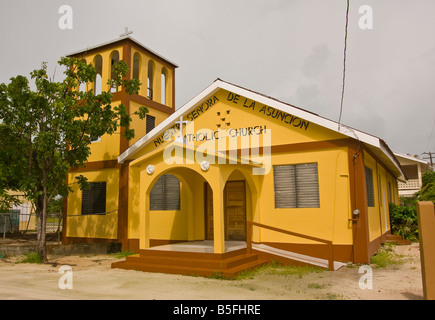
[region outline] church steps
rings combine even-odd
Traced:
[[[210,255],[206,254],[193,254],[184,252],[180,257],[180,252],[170,252],[166,251],[164,256],[160,251],[149,252],[145,255],[139,254],[126,257],[125,261],[116,262],[112,264],[112,268],[118,268],[151,272],[178,274],[205,276],[221,275],[225,277],[231,278],[244,271],[262,266],[268,262],[265,260],[260,260],[257,254],[248,254],[243,251],[237,255],[231,254],[227,257],[222,259],[222,255],[214,255],[214,259],[210,259]]]
[[[212,268],[224,268],[224,269],[236,267],[242,264],[248,263],[256,260],[258,256],[254,255],[243,254],[237,256],[224,259],[218,259],[196,258],[190,256],[179,257],[175,257],[171,255],[161,256],[157,255],[151,255],[145,256],[137,255],[126,257],[126,262],[131,262],[140,263],[172,265],[183,266],[199,267]]]
[[[140,256],[167,256],[185,258],[187,255],[194,258],[205,259],[216,260],[220,260],[224,259],[238,256],[242,254],[246,253],[246,248],[231,251],[220,254],[211,253],[203,252],[196,252],[178,251],[158,250],[152,249],[139,250]]]
[[[411,244],[411,240],[407,239],[402,239],[404,238],[400,235],[387,234],[386,237],[386,242],[391,243],[393,243],[399,245],[407,245]]]

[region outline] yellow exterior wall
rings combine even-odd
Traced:
[[[129,147],[146,134],[146,119],[141,120],[137,115],[131,115],[132,119],[130,126],[130,128],[135,130],[135,137],[129,141]],[[148,111],[150,111],[146,114],[155,117],[155,126],[159,125],[162,122],[168,117],[167,113],[148,107]],[[138,111],[142,104],[137,103],[133,101],[130,101],[130,114],[132,114],[137,111]],[[119,147],[118,150],[119,152]]]
[[[94,142],[90,145],[91,153],[88,159],[88,162],[117,159],[120,148],[120,130],[118,129],[113,135],[103,135],[98,142]],[[106,82],[110,79],[111,71],[111,57],[114,51],[117,50],[119,54],[119,60],[123,59],[123,50],[122,45],[111,49],[102,50],[96,53],[86,54],[79,58],[86,60],[86,63],[91,63],[95,66],[94,60],[97,55],[101,55],[102,59],[102,91],[109,91],[110,89]],[[86,88],[87,91],[94,89],[94,83],[87,83]],[[115,101],[112,104],[113,107],[120,103]]]
[[[374,195],[375,203],[374,207],[368,207],[369,240],[372,241],[378,238],[390,230],[389,206],[388,195],[388,181],[392,182],[392,198],[396,204],[397,202],[397,183],[381,164],[374,159],[371,155],[364,151],[364,164],[371,169],[373,173]]]
[[[153,163],[158,169],[159,174],[155,174],[150,176],[143,174],[147,179],[145,180],[140,178],[142,173],[146,170],[146,165],[136,166],[130,166],[129,183],[129,238],[141,238],[140,223],[141,215],[144,211],[140,207],[141,202],[145,203],[145,199],[151,190],[153,185],[161,175],[167,173],[175,175],[180,180],[181,184],[180,210],[159,211],[155,210],[149,211],[148,203],[146,209],[149,213],[150,223],[151,227],[150,234],[151,239],[170,240],[195,240],[204,238],[204,205],[203,201],[204,195],[204,179],[193,171],[187,171],[189,169],[167,165],[156,156],[148,160],[146,164]],[[193,202],[193,197],[200,200]],[[148,187],[148,183],[153,184]]]
[[[389,209],[388,194],[387,177],[387,173],[385,169],[378,163],[377,164],[379,192],[379,209],[380,229],[382,234],[386,233],[390,229],[389,224]]]
[[[168,64],[152,58],[152,56],[139,48],[132,47],[131,52],[131,69],[130,67],[131,78],[133,75],[133,58],[136,52],[139,54],[139,60],[140,64],[139,73],[139,79],[142,84],[140,88],[139,94],[147,98],[147,84],[148,62],[152,61],[154,65],[154,75],[153,80],[154,96],[153,100],[161,104],[161,74],[163,67],[166,71],[167,76],[166,83],[166,106],[173,107],[173,94],[174,90],[173,86],[174,68]],[[120,130],[118,129],[112,136],[104,135],[99,142],[95,142],[91,144],[91,155],[88,160],[89,162],[96,161],[117,159],[119,154],[120,140]],[[89,54],[84,54],[82,58],[88,63],[94,63],[96,55],[101,55],[103,64],[102,71],[102,91],[109,91],[110,87],[107,84],[111,74],[111,57],[114,51],[118,51],[120,59],[124,59],[122,45],[114,48],[98,51],[100,52]],[[132,114],[131,128],[135,129],[135,138],[129,141],[129,146],[146,134],[146,120],[141,120],[136,116]],[[149,112],[148,114],[156,118],[156,126],[169,116],[167,113],[148,107]],[[130,115],[139,109],[142,105],[132,101],[130,103]],[[94,83],[87,83],[86,90],[94,89]],[[112,106],[119,104],[119,102],[113,101]]]
[[[188,128],[184,127],[183,135],[193,132],[196,133],[203,132],[210,135],[216,132],[220,129],[225,129],[230,133],[241,128],[245,130],[248,127],[257,127],[257,131],[261,128],[271,130],[271,145],[284,145],[292,143],[300,143],[339,139],[345,138],[346,136],[332,131],[315,124],[298,118],[294,123],[301,125],[296,127],[285,122],[290,120],[292,115],[290,115],[284,120],[273,118],[269,113],[277,111],[269,106],[255,102],[244,97],[239,97],[230,101],[228,100],[231,93],[225,90],[219,90],[217,93],[207,99],[183,118],[185,120],[192,121],[188,124]],[[138,152],[136,158],[144,155],[172,140],[179,135],[178,129],[172,128],[163,133]],[[214,150],[219,150],[218,140],[215,139],[210,142],[200,141],[188,141],[188,143],[198,146],[206,146],[206,143],[215,143]],[[263,145],[262,135],[259,135],[259,147]],[[241,143],[241,137],[237,137],[237,146],[240,147]],[[229,140],[227,137],[227,145],[229,145]],[[221,121],[223,116],[226,121]],[[216,125],[221,124],[220,128]],[[216,115],[219,112],[221,116]],[[226,111],[230,111],[229,115]],[[229,121],[230,125],[226,125]],[[251,136],[255,138],[255,134]]]
[[[132,164],[130,177],[129,210],[130,221],[129,226],[129,238],[143,238],[143,233],[140,228],[143,210],[147,210],[148,206],[146,190],[150,191],[152,187],[148,183],[154,183],[161,174],[170,173],[175,175],[190,186],[190,191],[182,191],[181,204],[181,211],[150,211],[148,219],[143,224],[148,226],[149,239],[192,240],[204,239],[204,181],[208,181],[212,187],[217,183],[223,188],[227,180],[246,180],[247,196],[247,219],[257,221],[264,224],[328,240],[333,240],[334,244],[352,244],[352,225],[348,220],[351,216],[350,204],[347,148],[339,148],[332,150],[328,150],[274,155],[272,160],[273,164],[290,164],[318,162],[320,201],[320,208],[274,209],[274,202],[273,171],[261,178],[255,179],[250,182],[247,178],[251,168],[245,165],[216,165],[219,171],[220,182],[213,179],[211,172],[201,172],[198,164],[187,165],[183,168],[169,165],[160,160],[158,154],[145,160],[139,165]],[[311,243],[313,242],[265,230],[260,231],[254,230],[253,241],[274,242]],[[148,164],[154,164],[156,173],[150,176],[145,172]],[[252,189],[252,181],[256,181]],[[236,170],[236,174],[230,175]],[[260,187],[257,191],[253,189]]]
[[[320,208],[283,208],[275,209],[274,198],[274,182],[273,171],[265,176],[260,195],[261,219],[260,223],[299,233],[332,241],[336,244],[352,244],[352,225],[348,220],[351,216],[349,186],[349,177],[347,157],[347,148],[340,148],[331,150],[303,152],[274,155],[271,162],[275,165],[281,165],[318,162]],[[281,242],[304,243],[310,242],[305,239],[289,236],[264,229],[259,240],[263,242]]]
[[[72,184],[73,192],[69,194],[67,210],[68,217],[67,224],[67,237],[85,237],[94,238],[117,239],[118,214],[116,210],[118,209],[119,175],[118,169],[105,169],[100,171],[77,173],[70,173],[67,180]],[[89,182],[106,182],[106,212],[112,212],[105,215],[81,215],[82,197],[82,193],[77,183],[72,183],[75,181],[75,177],[80,175],[85,176]]]
[[[91,153],[87,160],[89,162],[99,161],[106,160],[117,160],[119,154],[120,146],[120,130],[119,128],[111,135],[106,134],[100,137],[100,141],[96,141],[91,143],[90,148]]]
[[[352,224],[348,220],[351,216],[349,186],[349,176],[347,147],[341,148],[272,154],[271,160],[273,165],[317,162],[319,176],[320,208],[274,209],[274,192],[273,169],[266,176],[254,177],[258,191],[251,190],[251,185],[247,183],[247,218],[265,224],[333,241],[337,244],[352,244]],[[194,119],[194,134],[203,129],[218,130],[216,125],[220,122],[217,112],[224,114],[229,110],[229,124],[226,130],[258,126],[262,126],[272,132],[272,145],[280,145],[340,139],[344,136],[309,122],[307,128],[290,126],[280,119],[275,119],[259,111],[265,106],[257,103],[252,109],[252,102],[240,96],[236,102],[228,100],[230,92],[219,90],[210,104],[206,116],[197,108],[185,117]],[[206,177],[209,173],[202,173],[196,160],[193,165],[183,164],[183,166],[191,168],[197,175],[189,184],[195,192],[195,213],[190,213],[193,217],[194,232],[189,234],[188,217],[179,212],[150,212],[148,223],[151,227],[149,234],[151,239],[204,239],[204,204],[203,179],[199,178],[202,174],[208,182],[212,184]],[[142,237],[139,226],[141,211],[139,203],[147,203],[142,190],[148,185],[139,176],[150,179],[144,170],[148,164],[153,164],[157,173],[166,172],[170,173],[179,171],[175,165],[164,164],[162,153],[155,150],[163,150],[168,142],[152,143],[136,154],[136,159],[148,158],[141,164],[130,166],[129,199],[129,238]],[[254,229],[253,241],[309,243],[309,241],[265,230],[259,231]],[[229,174],[236,169],[244,174],[236,173],[230,179],[238,179],[252,175],[251,166],[235,165],[220,165],[221,175]],[[206,145],[205,141],[192,141],[197,147]],[[189,201],[186,192],[181,197],[182,204]],[[226,181],[221,178],[220,185],[225,185]],[[218,151],[218,142],[214,140],[215,147]],[[173,136],[178,136],[178,132],[173,130]]]

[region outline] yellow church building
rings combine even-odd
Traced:
[[[146,119],[133,118],[132,126],[137,136],[128,142],[119,133],[95,138],[91,146],[92,154],[85,167],[70,170],[68,181],[81,174],[88,178],[92,188],[81,191],[77,186],[64,202],[63,243],[96,242],[121,242],[123,250],[131,250],[137,253],[120,262],[114,263],[112,267],[158,272],[206,275],[218,272],[228,276],[273,260],[297,264],[312,264],[336,270],[343,262],[367,263],[390,232],[389,202],[398,203],[398,181],[406,179],[401,166],[388,146],[382,139],[273,98],[219,79],[175,111],[175,64],[145,47],[131,37],[126,37],[72,54],[95,64],[99,77],[87,87],[96,89],[109,78],[111,65],[122,58],[130,68],[130,77],[139,79],[143,85],[138,95],[129,96],[121,90],[113,91],[114,101],[122,102],[132,114],[142,104],[150,109]]]

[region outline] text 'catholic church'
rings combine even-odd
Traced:
[[[79,190],[78,185],[64,202],[63,243],[117,242],[122,244],[122,249],[138,253],[112,265],[114,267],[155,272],[207,275],[217,272],[230,277],[245,269],[255,267],[273,260],[296,264],[311,264],[336,270],[344,262],[367,263],[390,232],[389,203],[398,203],[398,180],[404,180],[403,169],[383,139],[339,124],[318,115],[264,95],[218,79],[183,106],[175,111],[175,72],[177,65],[143,46],[131,37],[125,36],[114,41],[71,54],[95,66],[98,74],[95,83],[87,83],[87,89],[106,90],[105,84],[111,75],[111,66],[122,58],[129,66],[131,78],[139,79],[142,84],[139,94],[130,96],[122,90],[113,90],[113,105],[123,103],[131,115],[142,105],[150,110],[143,121],[134,116],[131,125],[137,136],[129,142],[120,133],[94,138],[91,147],[91,154],[85,167],[71,169],[68,176],[70,183],[80,174],[90,181],[90,189]]]

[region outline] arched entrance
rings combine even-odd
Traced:
[[[246,188],[244,180],[233,180],[231,181],[227,181],[224,191],[224,206],[225,234],[225,240],[235,240],[246,241]]]
[[[246,241],[246,223],[248,210],[250,207],[248,200],[250,193],[250,189],[241,171],[235,170],[228,179],[225,185],[223,193],[224,221],[225,241]],[[213,192],[209,184],[205,182],[204,187],[204,200],[205,206],[204,210],[205,214],[205,240],[214,240],[213,217]]]

